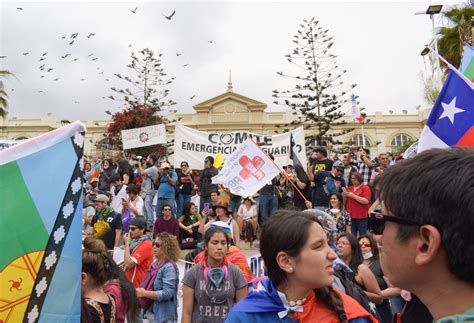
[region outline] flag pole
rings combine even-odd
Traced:
[[[440,59],[454,72],[467,83],[470,87],[470,88],[474,90],[474,83],[472,82],[463,74],[455,67],[450,63],[442,56],[436,51],[434,49],[427,45],[425,45],[425,47],[437,55],[439,59]]]
[[[294,184],[286,173],[287,172],[280,171],[280,174],[283,174],[286,179],[297,191],[306,203],[308,201],[304,195],[297,186],[298,185]],[[258,148],[259,149],[269,158],[277,169],[280,170],[280,168],[270,156],[256,143],[250,135],[248,137]]]

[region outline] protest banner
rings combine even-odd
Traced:
[[[159,144],[164,144],[167,142],[165,124],[154,125],[145,127],[123,130],[121,132],[123,147],[124,150],[129,149],[148,146]]]
[[[4,150],[8,148],[12,147],[17,144],[23,142],[28,139],[18,140],[14,140],[0,139],[0,151]]]
[[[0,219],[0,242],[4,247],[0,255],[0,322],[80,322],[81,280],[81,236],[82,214],[82,162],[85,128],[82,123],[76,122],[31,139],[0,152],[0,204],[2,208]]]
[[[280,166],[287,165],[290,160],[290,132],[293,137],[295,144],[293,149],[304,167],[306,164],[306,152],[303,126],[283,134],[271,135],[263,135],[252,133],[246,131],[224,132],[206,132],[193,129],[185,126],[177,125],[175,131],[174,154],[174,165],[178,169],[181,161],[187,161],[191,169],[202,169],[204,160],[206,156],[216,156],[220,150],[224,158],[224,163],[228,161],[228,156],[241,144],[246,140],[249,134],[255,141],[265,152],[270,153],[274,156],[276,164]]]
[[[272,180],[276,175],[280,173],[280,169],[252,139],[248,138],[244,143],[238,146],[231,155],[226,158],[223,169],[215,176],[211,179],[213,184],[222,184],[229,189],[232,194],[243,196],[251,196],[256,193],[259,189]]]

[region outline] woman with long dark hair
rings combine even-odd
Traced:
[[[246,295],[246,282],[242,273],[239,268],[226,260],[225,256],[228,249],[228,238],[225,231],[221,227],[212,226],[205,231],[204,239],[206,254],[203,260],[187,271],[183,279],[183,302],[182,323],[217,322],[223,322],[230,308]]]
[[[340,234],[346,233],[351,233],[351,218],[349,213],[345,210],[343,198],[342,194],[338,192],[334,192],[329,195],[330,201],[330,207],[325,212],[333,216],[336,222],[337,233]]]
[[[105,292],[113,297],[116,303],[117,313],[116,322],[125,322],[126,317],[128,322],[135,322],[138,318],[139,311],[138,302],[134,286],[125,276],[124,271],[118,266],[110,255],[108,255],[109,266],[107,274],[108,274],[108,280],[104,287]]]
[[[333,263],[337,256],[328,244],[326,233],[316,217],[308,213],[291,211],[278,211],[269,218],[263,227],[260,239],[260,249],[268,274],[269,279],[263,280],[259,283],[256,289],[234,307],[229,314],[226,322],[355,322],[377,322],[374,318],[353,299],[333,288]]]
[[[108,271],[111,265],[107,253],[105,243],[101,240],[97,240],[91,237],[86,237],[83,242],[82,261],[82,271],[81,275],[82,285],[82,294],[87,304],[87,310],[89,314],[91,322],[115,322],[117,315],[116,303],[113,297],[105,293],[104,286],[108,279]]]
[[[375,276],[367,265],[363,263],[363,255],[357,239],[353,234],[345,233],[338,238],[337,243],[339,256],[344,263],[353,271],[355,278],[355,282],[364,289],[365,292],[370,301],[374,302],[376,304],[381,304],[382,302],[381,292]]]
[[[127,185],[133,183],[134,183],[134,172],[133,168],[130,164],[126,159],[121,159],[117,161],[118,165],[118,169],[117,172],[120,176],[123,183],[123,184]]]
[[[198,230],[200,223],[201,217],[197,211],[196,205],[191,202],[187,202],[184,206],[184,210],[182,214],[178,219],[179,223],[180,231],[180,243],[181,249],[190,249],[195,248],[197,243],[199,234]]]

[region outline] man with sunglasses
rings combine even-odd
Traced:
[[[314,187],[312,197],[312,204],[314,208],[318,208],[324,210],[329,207],[329,195],[332,193],[345,191],[346,186],[345,182],[343,178],[344,168],[344,164],[340,161],[335,161],[332,168],[331,172],[325,171],[321,171],[314,175]]]
[[[133,218],[129,227],[129,232],[124,235],[124,254],[125,276],[132,282],[135,287],[139,287],[144,275],[150,266],[153,260],[153,256],[152,239],[144,233],[147,231],[147,223],[143,216],[138,216]]]
[[[474,240],[472,232],[474,225],[474,148],[450,148],[448,149],[431,149],[384,171],[380,180],[379,198],[382,203],[382,212],[370,214],[370,226],[373,232],[379,235],[381,265],[385,275],[392,284],[415,294],[427,306],[435,321],[440,322],[474,322]]]

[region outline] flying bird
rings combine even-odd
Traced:
[[[44,58],[40,58],[39,62],[40,61],[44,61],[46,59]]]
[[[131,48],[132,44],[129,44],[128,47]]]
[[[71,34],[70,38],[75,39],[78,35],[78,33],[75,33]]]
[[[57,81],[61,78],[55,78],[54,81]]]
[[[46,76],[42,75],[41,76],[40,78],[44,78]]]
[[[66,38],[66,34],[65,36],[61,37],[61,39],[65,39]]]
[[[172,20],[170,19],[174,16],[176,11],[173,11],[169,16],[163,15],[167,20]]]
[[[134,14],[135,14],[138,8],[139,7],[135,7],[133,10],[127,9]]]
[[[44,56],[48,54],[48,52],[46,52],[41,55]]]
[[[63,59],[64,59],[68,57],[69,56],[71,56],[71,54],[66,54],[60,57]]]
[[[189,99],[193,99],[195,96],[196,95],[191,95],[193,96],[189,97]]]
[[[211,44],[213,43],[213,40],[211,40],[207,41]]]
[[[96,33],[91,33],[86,36],[87,38],[91,38],[91,37],[96,35]]]
[[[113,115],[112,114],[109,110],[106,110],[105,113],[109,115]]]
[[[94,53],[92,53],[87,56],[90,57],[94,55]]]
[[[70,43],[69,41],[69,45],[71,45],[75,42],[74,41],[73,39]]]
[[[47,72],[51,72],[53,69],[54,68],[49,68],[47,71]]]
[[[176,56],[181,56],[181,53],[176,53]]]
[[[79,104],[81,102],[78,101],[74,101],[75,104]]]
[[[17,7],[17,10],[23,10],[23,8],[21,7]]]
[[[37,92],[39,93],[43,93],[44,95],[45,92],[41,90]]]
[[[76,61],[80,58],[76,58],[74,59],[72,60],[75,61]]]
[[[39,66],[40,70],[44,69],[45,65],[44,63],[42,66],[41,64],[40,68]]]
[[[0,59],[6,58],[8,56],[0,56]]]
[[[186,63],[188,64],[184,64],[183,67],[186,67],[190,64]]]
[[[109,79],[104,79],[108,82],[109,82]]]
[[[80,81],[85,81],[86,79],[85,78],[81,78]]]
[[[93,58],[92,61],[95,61],[99,58]]]
[[[28,52],[21,53],[25,56],[29,54],[29,53],[30,52]]]

